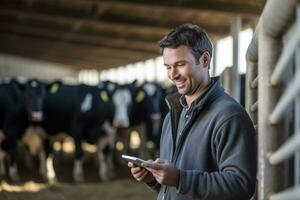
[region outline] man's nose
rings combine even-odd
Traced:
[[[169,74],[169,78],[170,80],[174,80],[178,79],[180,75],[177,70],[178,69],[174,68],[170,70]]]

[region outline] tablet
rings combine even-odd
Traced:
[[[144,162],[146,162],[146,161],[137,157],[125,155],[122,155],[122,158],[129,162],[130,162],[138,166],[142,166],[140,165]]]

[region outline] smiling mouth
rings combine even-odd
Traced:
[[[184,81],[182,82],[176,83],[176,87],[179,88],[185,87],[184,86]]]

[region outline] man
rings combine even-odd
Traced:
[[[212,45],[206,33],[196,25],[184,24],[177,27],[159,42],[169,79],[175,84],[179,93],[166,98],[170,111],[164,121],[161,139],[160,152],[160,158],[153,161],[144,162],[140,168],[129,162],[128,164],[135,179],[145,183],[152,189],[159,192],[158,199],[182,200],[191,199],[234,199],[239,200],[250,199],[255,189],[257,164],[255,133],[253,125],[245,110],[231,97],[226,94],[216,78],[209,78],[209,66],[212,55]]]

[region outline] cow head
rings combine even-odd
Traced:
[[[115,113],[115,108],[112,97],[118,85],[118,84],[113,82],[107,81],[103,82],[101,82],[97,87],[97,96],[100,97],[98,102],[99,102],[100,105],[98,106],[101,108],[102,116],[112,124],[113,124],[114,117]]]
[[[131,110],[129,114],[130,118],[130,121],[133,126],[136,125],[140,124],[143,122],[147,121],[150,115],[149,109],[147,101],[148,101],[148,97],[146,92],[142,86],[135,83],[131,83],[133,84],[130,84],[130,88],[132,96],[133,101],[132,102],[132,106]]]
[[[129,114],[131,110],[132,102],[132,97],[130,89],[127,84],[122,86],[118,86],[116,90],[114,92],[112,96],[113,103],[115,108],[115,113],[113,123],[114,126],[118,128],[125,128],[129,127],[130,123],[129,118]]]
[[[25,106],[28,113],[29,120],[33,122],[39,122],[43,121],[44,118],[43,107],[44,98],[46,94],[46,85],[43,83],[35,79],[31,79],[33,80],[28,80],[24,86],[24,88]]]
[[[160,121],[161,119],[161,102],[163,99],[162,87],[159,85],[155,83],[151,82],[145,82],[142,86],[147,95],[147,108],[148,108],[151,120],[156,121]]]
[[[112,96],[117,88],[118,86],[118,84],[110,81],[103,81],[105,82],[100,82],[98,85],[98,87],[99,89],[104,90],[108,92],[109,97],[113,97]]]

